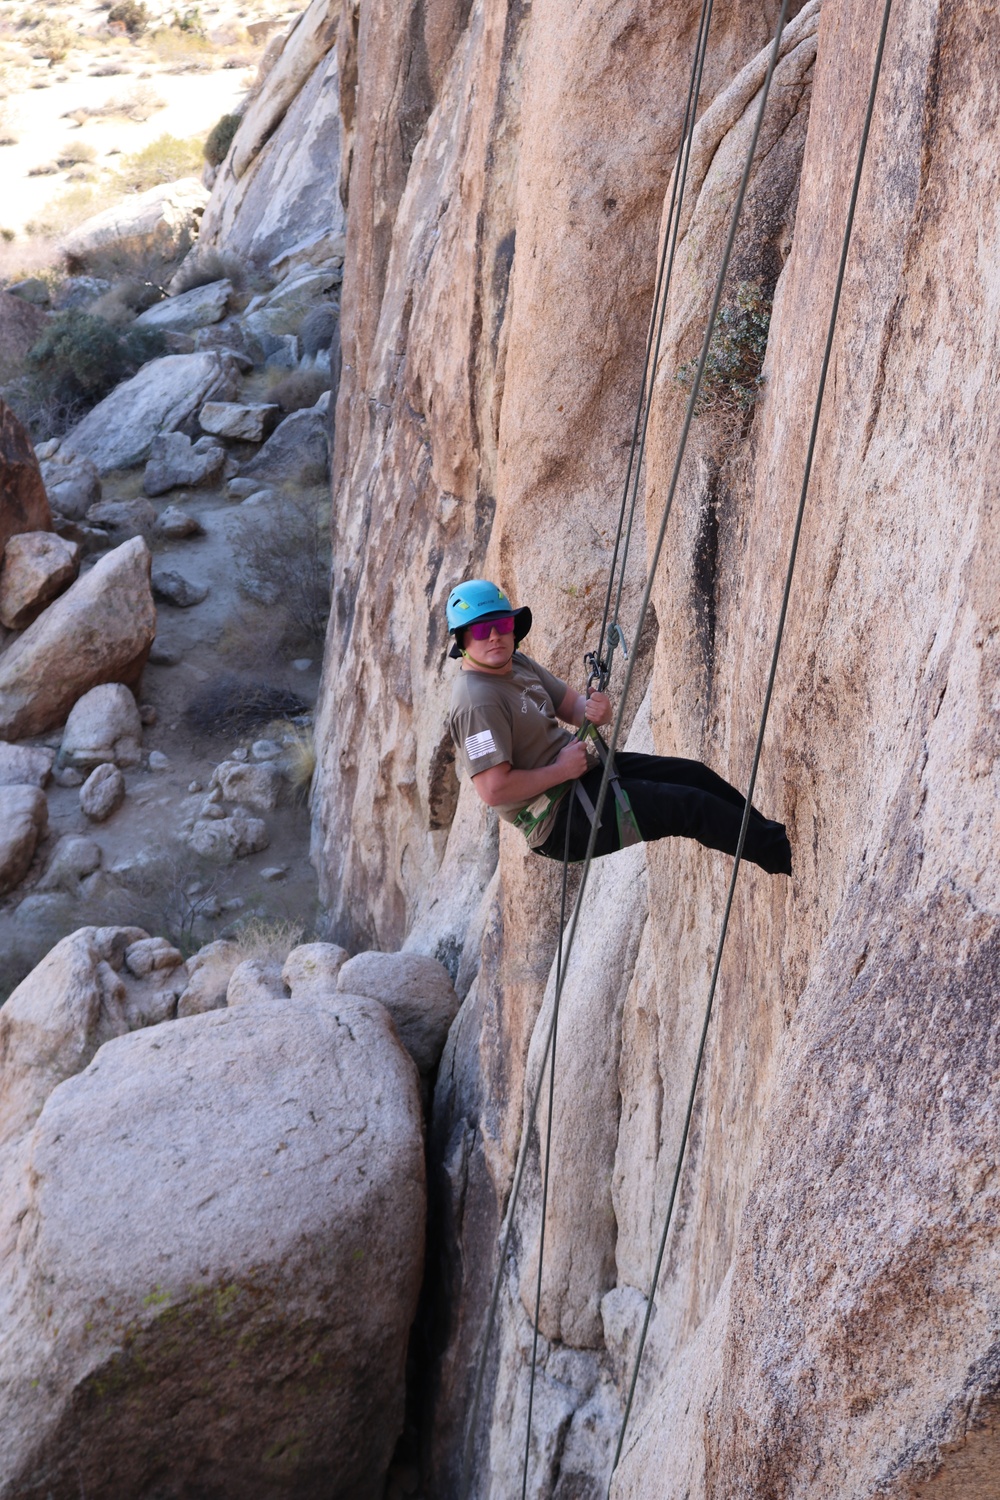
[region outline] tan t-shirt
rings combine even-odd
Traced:
[[[449,724],[460,772],[472,776],[507,761],[515,770],[529,770],[551,764],[574,735],[556,718],[556,709],[566,696],[567,685],[521,652],[515,652],[510,674],[491,674],[469,670],[456,672],[452,693]],[[527,804],[519,803],[496,807],[500,816],[512,824]],[[554,815],[537,828],[529,840],[533,847],[544,841],[554,819]]]

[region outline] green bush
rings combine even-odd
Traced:
[[[155,186],[198,174],[201,166],[201,144],[196,138],[186,140],[163,134],[143,149],[124,158],[117,174],[118,183],[124,192],[143,192]]]
[[[134,328],[122,333],[100,318],[74,308],[56,316],[27,356],[27,363],[44,391],[60,403],[79,407],[93,405],[147,361],[165,351],[165,337],[157,330]]]
[[[239,113],[224,114],[210,132],[204,143],[203,152],[204,159],[212,166],[219,166],[225,159],[243,117]]]
[[[699,415],[708,410],[719,409],[746,414],[756,403],[764,378],[761,373],[767,346],[772,300],[757,283],[743,282],[737,288],[733,298],[720,309],[710,343],[704,374],[695,413]],[[694,381],[698,362],[696,358],[682,366],[675,377],[682,385],[690,387]]]
[[[150,19],[147,7],[141,0],[121,0],[121,3],[114,4],[109,10],[108,19],[109,23],[120,22],[124,24],[127,32],[133,36],[141,35],[146,29]]]

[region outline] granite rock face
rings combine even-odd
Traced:
[[[756,801],[789,825],[797,871],[791,884],[745,868],[738,885],[701,1090],[615,1499],[991,1499],[997,1465],[996,1121],[998,1096],[996,697],[995,359],[997,41],[979,13],[950,1],[893,12]],[[582,687],[580,656],[600,621],[698,9],[694,4],[616,9],[546,0],[529,8],[468,6],[349,8],[339,34],[347,230],[334,483],[334,601],[318,719],[314,849],[337,943],[445,955],[465,998],[440,1062],[430,1146],[444,1240],[434,1302],[441,1338],[423,1416],[428,1489],[457,1488],[472,1375],[518,1152],[526,1173],[473,1449],[478,1500],[519,1493],[547,1109],[525,1130],[551,1012],[558,878],[506,825],[497,836],[471,788],[456,786],[445,727],[449,685],[442,603],[458,577],[494,576],[536,615],[529,651]],[[660,752],[704,759],[736,784],[747,777],[776,622],[879,19],[858,1],[793,6],[724,299],[752,285],[771,306],[759,398],[743,413],[721,400],[696,419],[671,516],[627,723],[647,692],[649,742]],[[729,861],[681,840],[611,857],[591,878],[560,1027],[530,1496],[603,1495],[663,1220],[729,875]],[[778,5],[715,7],[621,617],[628,634],[675,461],[686,393],[674,376],[697,354]]]
[[[336,40],[341,8],[338,0],[313,0],[279,44],[273,62],[247,107],[227,157],[217,175],[202,224],[200,246],[225,248],[260,264],[272,262],[304,242],[331,242],[343,233],[344,212],[336,188],[340,165],[339,78]]]

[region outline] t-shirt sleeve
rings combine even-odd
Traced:
[[[458,770],[471,777],[504,762],[513,763],[512,729],[509,716],[502,704],[464,704],[454,710],[449,724],[456,751]]]
[[[559,708],[568,690],[568,685],[531,658],[527,658],[532,668],[552,702],[553,708],[557,717]]]

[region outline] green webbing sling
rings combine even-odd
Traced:
[[[576,738],[581,741],[590,738],[605,766],[611,760],[609,783],[613,791],[620,848],[629,847],[643,840],[628,797],[621,785],[613,761],[605,744],[594,725],[588,723],[577,731]],[[578,780],[559,785],[521,810],[513,822],[528,838],[551,814],[571,788],[583,807],[592,826],[596,818],[596,811],[592,801]]]

